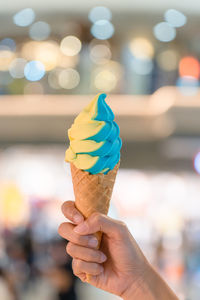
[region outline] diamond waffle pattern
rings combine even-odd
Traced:
[[[96,174],[94,175],[76,168],[71,162],[71,171],[74,191],[75,197],[75,204],[78,210],[82,213],[85,218],[88,218],[93,212],[97,211],[107,215],[110,203],[110,201],[117,172],[119,168],[120,161],[113,170],[109,171],[106,175],[102,174]],[[102,236],[102,232],[96,232],[95,235],[98,241],[97,249],[101,248],[100,247]],[[88,282],[90,282],[90,276],[88,273],[86,277]]]

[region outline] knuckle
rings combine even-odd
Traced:
[[[121,236],[125,234],[127,230],[127,226],[126,223],[125,223],[122,221],[117,221],[118,226],[118,230],[117,231],[119,236]]]
[[[64,215],[70,220],[72,220],[76,212],[76,210],[73,202],[71,201],[66,201],[68,202],[64,202],[61,207],[61,209]]]
[[[98,212],[94,212],[92,216],[93,218],[93,220],[98,226],[101,222],[102,218],[102,214],[101,214]]]
[[[75,243],[80,245],[81,243],[82,245],[81,240],[81,236],[77,235],[79,234],[74,234],[73,238],[74,242]]]
[[[126,223],[122,221],[118,221],[118,223],[119,227],[123,230],[125,230],[127,227]]]

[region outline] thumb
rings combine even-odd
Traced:
[[[108,236],[110,237],[121,238],[123,235],[125,231],[126,226],[123,222],[115,220],[105,215],[95,212],[86,220],[74,228],[75,232],[81,235],[93,234],[99,231],[103,232],[104,233]]]

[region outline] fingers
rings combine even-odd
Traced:
[[[101,251],[84,247],[69,242],[67,245],[66,250],[69,255],[74,258],[89,262],[102,263],[106,261],[107,257]]]
[[[102,214],[95,212],[86,220],[74,228],[74,232],[75,232],[81,235],[90,234],[100,231],[104,232],[108,236],[112,238],[120,239],[124,238],[123,237],[127,232],[127,228],[125,224],[123,222],[111,219],[111,218]]]
[[[101,274],[104,271],[103,266],[102,266],[99,264],[90,262],[86,262],[79,259],[73,259],[72,264],[73,271],[76,276],[80,276],[80,274],[84,273],[93,275],[97,275]]]
[[[70,223],[66,222],[60,225],[58,229],[58,232],[60,236],[75,244],[77,244],[81,246],[96,248],[98,244],[97,238],[92,235],[88,235],[82,236],[74,232],[74,225]]]
[[[76,224],[78,224],[82,222],[83,222],[84,218],[80,212],[76,209],[74,201],[67,201],[62,204],[61,209],[65,217],[71,221]]]

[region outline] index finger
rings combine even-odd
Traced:
[[[84,221],[84,218],[80,212],[76,209],[74,201],[67,201],[62,204],[61,209],[65,217],[71,221],[76,224],[78,224]]]

